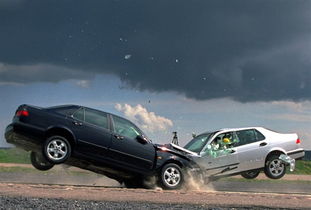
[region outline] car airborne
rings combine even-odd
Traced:
[[[89,108],[76,105],[67,105],[45,108],[37,107],[29,105],[21,105],[17,109],[12,123],[6,127],[5,137],[8,142],[31,152],[30,154],[32,165],[39,170],[47,170],[53,167],[54,165],[63,163],[81,168],[105,175],[122,183],[129,187],[142,186],[145,179],[156,176],[160,185],[164,188],[169,189],[175,189],[180,187],[184,180],[182,168],[191,168],[191,162],[188,157],[176,151],[170,151],[163,150],[157,145],[152,143],[140,129],[131,122],[121,117],[112,114]]]
[[[301,141],[296,133],[290,134],[283,134],[275,132],[271,130],[260,127],[249,127],[247,128],[223,129],[213,132],[204,133],[191,140],[183,149],[189,150],[192,153],[194,153],[192,160],[196,162],[200,167],[205,176],[217,177],[240,174],[245,178],[249,179],[256,178],[261,171],[264,171],[267,177],[274,179],[278,179],[284,176],[286,169],[286,165],[290,165],[292,170],[294,170],[295,164],[295,159],[301,159],[304,155],[304,151],[300,146]]]
[[[300,148],[300,141],[296,134],[280,134],[263,128],[225,129],[199,135],[192,140],[183,148],[173,144],[161,145],[152,143],[140,129],[130,121],[116,115],[77,105],[67,105],[44,108],[27,105],[20,105],[17,110],[11,124],[6,127],[5,136],[7,142],[31,152],[30,156],[33,166],[40,170],[48,170],[56,164],[63,163],[105,175],[122,183],[129,187],[142,186],[150,177],[156,177],[157,183],[166,189],[177,189],[185,184],[190,175],[201,178],[217,177],[240,174],[247,178],[255,178],[262,169],[271,178],[281,178],[284,174],[287,163],[295,164],[291,160],[304,157],[304,150]]]

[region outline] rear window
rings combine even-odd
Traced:
[[[55,107],[51,107],[46,109],[49,110],[50,110],[66,116],[71,115],[79,109],[79,107],[75,106],[59,106]]]

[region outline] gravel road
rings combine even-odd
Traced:
[[[231,206],[209,205],[205,204],[201,205],[179,204],[163,204],[159,203],[137,202],[123,202],[101,201],[90,201],[80,200],[62,199],[38,198],[18,197],[0,196],[0,209],[76,209],[128,209],[126,210],[135,209],[173,209],[183,209],[187,210],[198,209],[223,210],[229,210],[238,209],[242,210],[251,209],[257,210],[255,209],[285,209],[283,208],[271,208],[259,206],[250,206],[246,207],[236,206]]]

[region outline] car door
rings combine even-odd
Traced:
[[[136,136],[145,136],[134,124],[127,120],[117,116],[111,115],[113,122],[113,129],[114,131],[112,137],[112,142],[110,148],[109,147],[110,152],[110,156],[112,160],[130,169],[142,171],[149,171],[152,169],[155,158],[156,151],[154,145],[149,141],[139,141]]]
[[[111,143],[111,134],[109,122],[108,114],[103,112],[87,108],[82,107],[77,111],[73,114],[71,119],[73,132],[75,135],[77,140],[77,144],[74,150],[90,157],[95,157],[98,159],[105,159],[107,156],[108,148]]]
[[[206,174],[210,176],[213,175],[224,175],[233,173],[237,171],[239,167],[238,155],[234,146],[235,135],[234,132],[220,132],[215,135],[209,140],[207,144],[200,153],[200,157],[196,158],[196,162],[204,169]],[[223,142],[229,138],[230,142]]]
[[[239,140],[236,149],[239,156],[240,168],[241,171],[251,170],[252,169],[263,168],[264,166],[265,158],[268,151],[269,150],[268,143],[265,138],[265,136],[255,129],[248,129],[244,130],[236,131],[236,134]]]

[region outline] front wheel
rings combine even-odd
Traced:
[[[173,163],[168,163],[170,164],[166,164],[162,169],[160,173],[160,183],[164,189],[172,190],[181,188],[184,183],[184,175],[182,169],[177,165]]]
[[[271,178],[272,179],[278,179],[282,178],[285,174],[286,170],[286,167],[282,160],[279,159],[279,155],[271,155],[267,160],[265,165],[265,169],[264,171],[267,177]]]
[[[59,164],[64,162],[70,157],[71,153],[71,146],[67,139],[61,136],[52,136],[47,139],[43,148],[43,152],[45,156],[48,161],[54,164]]]
[[[259,175],[260,171],[258,170],[253,170],[251,171],[244,172],[240,175],[244,178],[249,179],[254,179]]]
[[[35,168],[39,170],[44,171],[51,169],[51,168],[55,165],[51,163],[42,156],[43,155],[35,152],[31,152],[30,155],[30,159],[33,166]]]

